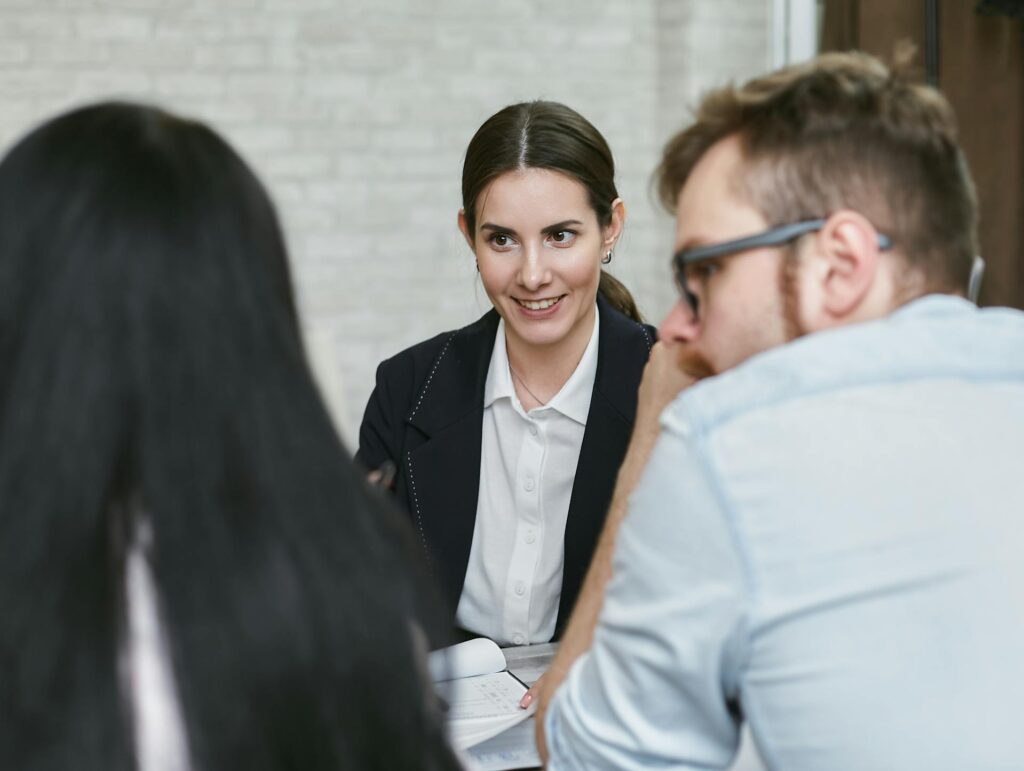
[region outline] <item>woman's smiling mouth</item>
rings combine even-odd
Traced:
[[[513,298],[520,306],[527,310],[538,311],[546,310],[551,307],[557,304],[565,296],[564,294],[556,297],[537,300],[522,300],[518,298]]]

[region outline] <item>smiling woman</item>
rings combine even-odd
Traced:
[[[614,186],[614,161],[605,139],[585,118],[562,104],[538,101],[507,106],[483,123],[466,150],[458,225],[472,251],[493,309],[469,326],[431,338],[382,363],[363,421],[357,458],[370,472],[395,465],[394,492],[417,528],[423,548],[446,593],[456,630],[516,645],[552,640],[567,621],[598,537],[634,420],[637,389],[654,337],[653,329],[643,324],[628,291],[600,267],[610,261],[625,220],[625,207]]]
[[[479,204],[479,219],[483,220],[475,237],[469,232],[464,214],[460,214],[460,226],[474,252],[484,289],[503,321],[510,367],[513,373],[530,373],[529,385],[513,376],[520,403],[526,408],[541,407],[552,399],[575,369],[593,331],[602,254],[610,252],[621,230],[624,212],[621,200],[615,199],[610,223],[602,228],[588,202],[585,187],[564,174],[544,169],[530,168],[504,173],[489,185],[486,197]]]

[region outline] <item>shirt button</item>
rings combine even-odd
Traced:
[[[515,594],[520,597],[524,595],[526,591],[526,587],[524,582],[520,581],[516,583],[514,588]]]
[[[512,637],[512,642],[516,645],[520,645],[524,644],[525,640],[525,636],[517,634]]]
[[[532,436],[536,437],[538,434],[538,428],[534,425],[530,425],[529,428],[529,432]]]
[[[533,544],[536,540],[536,536],[532,531],[526,535],[525,540],[527,544]]]
[[[532,492],[535,488],[535,482],[533,478],[529,477],[524,481],[524,489],[528,492]]]

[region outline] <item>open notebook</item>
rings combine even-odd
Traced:
[[[536,710],[534,705],[524,711],[518,704],[527,689],[525,685],[506,670],[506,661],[499,647],[490,639],[478,638],[430,654],[429,667],[438,693],[448,706],[447,717],[450,741],[455,748],[462,750],[473,748],[523,722]],[[532,744],[532,731],[529,737]]]

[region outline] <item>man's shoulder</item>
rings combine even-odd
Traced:
[[[986,383],[995,380],[1024,382],[1024,312],[1006,308],[980,309],[959,297],[932,295],[916,300],[884,318],[812,334],[759,354],[730,371],[704,381],[687,390],[664,412],[663,424],[671,430],[708,430],[739,417],[813,397],[824,397],[853,388],[950,378]]]

